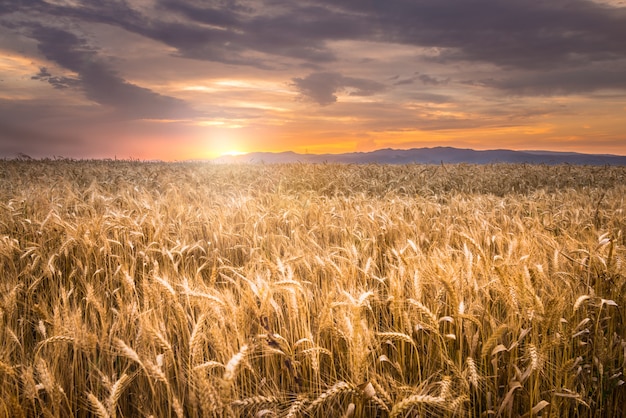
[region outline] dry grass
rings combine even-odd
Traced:
[[[0,161],[0,416],[310,417],[525,416],[576,417],[624,416],[626,351],[625,291],[626,168],[516,165],[388,166],[313,165],[235,166],[88,161]]]

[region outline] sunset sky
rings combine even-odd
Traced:
[[[124,158],[175,160],[212,158],[228,152],[281,151],[333,153],[392,148],[447,146],[480,149],[504,148],[626,154],[626,1],[610,0],[137,0],[0,0],[0,158],[24,153],[33,157]]]

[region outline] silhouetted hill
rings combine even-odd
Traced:
[[[362,164],[366,163],[395,164],[420,163],[424,164],[457,163],[485,164],[492,163],[568,164],[587,165],[626,165],[626,156],[599,154],[588,154],[569,152],[537,151],[516,151],[503,149],[482,151],[449,147],[436,147],[432,148],[417,148],[404,150],[390,149],[382,149],[370,152],[358,152],[338,154],[299,154],[291,151],[278,153],[258,152],[234,156],[222,156],[212,161],[219,163],[293,163],[297,162],[318,163],[351,163]]]

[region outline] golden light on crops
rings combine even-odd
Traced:
[[[188,417],[362,417],[605,416],[623,416],[626,331],[624,290],[626,167],[522,165],[404,165],[266,164],[234,165],[199,162],[76,161],[58,160],[4,160],[0,168],[0,408],[7,416]]]

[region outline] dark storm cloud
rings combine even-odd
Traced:
[[[78,80],[87,97],[97,103],[108,106],[114,109],[122,116],[129,119],[138,118],[173,118],[190,117],[194,113],[184,101],[156,93],[150,90],[127,82],[106,64],[99,56],[97,49],[89,45],[87,41],[68,31],[39,24],[33,24],[31,30],[31,36],[38,41],[38,48],[45,57],[61,66],[78,74]],[[35,78],[44,79],[54,85],[68,80],[58,80],[47,76],[47,71],[41,71]]]
[[[371,96],[385,89],[384,85],[375,81],[357,78],[346,77],[338,73],[324,72],[313,73],[304,78],[293,78],[294,85],[301,94],[303,96],[323,106],[331,104],[337,101],[336,93],[346,91],[353,96]]]

